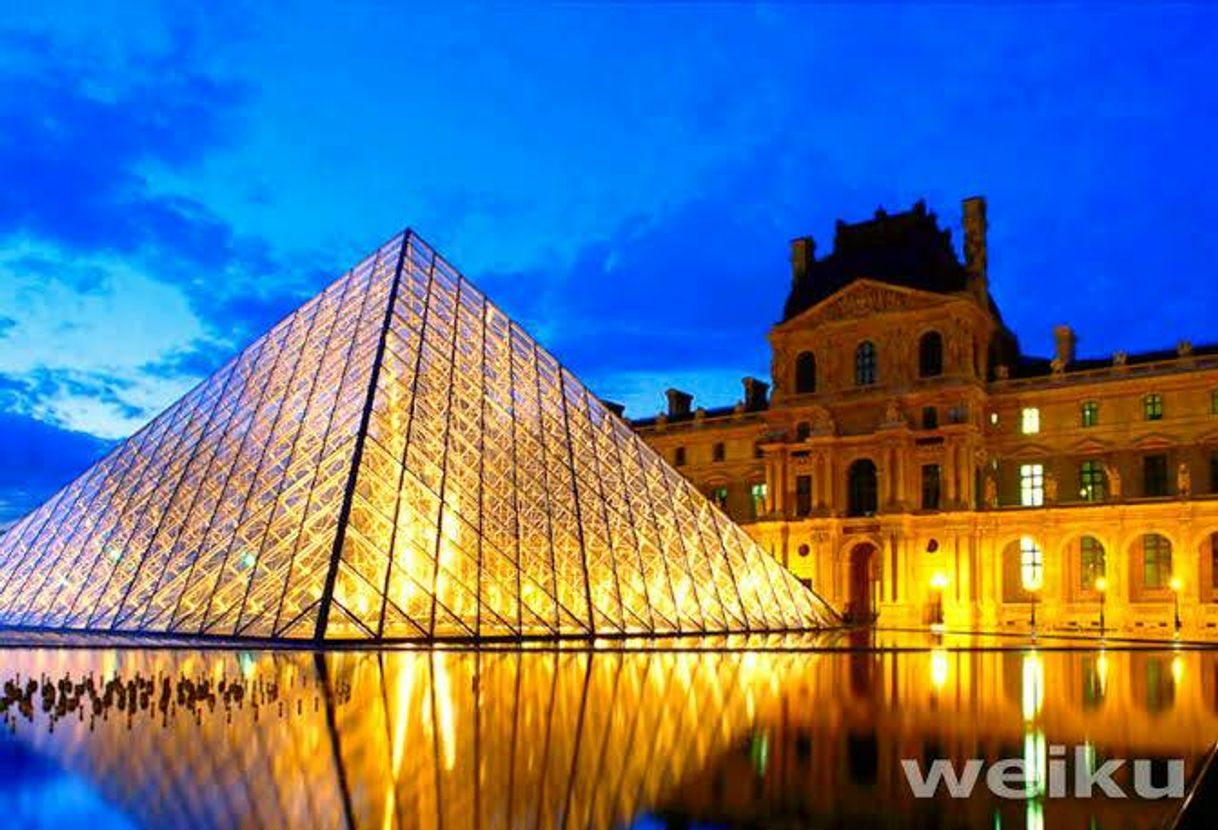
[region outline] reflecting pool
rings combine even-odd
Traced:
[[[1148,759],[1151,783],[1168,782],[1170,761],[1180,759],[1189,782],[1218,737],[1218,652],[1152,647],[1098,649],[1059,642],[866,633],[805,640],[718,641],[659,648],[332,652],[17,647],[0,652],[4,736],[0,737],[0,807],[11,826],[174,827],[506,828],[511,827],[1159,827],[1172,820],[1182,800],[1137,797],[1127,763],[1112,778],[1130,797],[1056,797],[1051,782],[1055,762],[1065,752],[1072,777],[1076,755],[1092,770],[1113,759]],[[902,760],[924,769],[934,761],[1023,759],[1031,779],[1020,798],[1002,798],[986,789],[984,772],[968,799],[914,797]]]

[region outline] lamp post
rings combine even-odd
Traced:
[[[1040,586],[1036,584],[1027,586],[1031,599],[1031,632],[1033,637],[1035,637],[1037,624],[1036,616],[1037,592]]]
[[[943,597],[943,593],[947,583],[947,577],[940,571],[936,571],[931,578],[930,583],[934,596],[935,604],[932,625],[942,626],[944,622]]]
[[[1105,608],[1107,584],[1106,576],[1098,576],[1095,581],[1095,589],[1099,594],[1100,605],[1099,620],[1099,628],[1102,636],[1105,631]]]
[[[1181,623],[1179,599],[1180,592],[1182,588],[1182,581],[1177,577],[1173,577],[1169,583],[1173,594],[1174,614],[1174,629],[1178,636],[1181,629]]]

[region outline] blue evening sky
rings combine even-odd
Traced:
[[[415,227],[604,397],[624,401],[634,417],[655,413],[669,384],[686,388],[707,406],[734,403],[742,375],[769,373],[765,332],[779,315],[788,282],[787,241],[810,232],[827,251],[834,222],[906,207],[920,197],[955,227],[961,197],[981,193],[990,199],[991,284],[1003,312],[1029,352],[1049,352],[1053,324],[1070,322],[1091,355],[1216,340],[1212,313],[1218,302],[1218,184],[1213,147],[1218,111],[1213,57],[1218,17],[1203,6],[994,7],[978,3],[916,8],[766,4],[610,4],[439,6],[284,3],[10,3],[0,13],[0,521],[19,514],[69,479],[110,443],[136,429],[267,326],[404,225]]]

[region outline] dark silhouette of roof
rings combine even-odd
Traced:
[[[939,227],[936,215],[928,211],[924,201],[919,200],[911,210],[890,215],[879,209],[873,219],[852,224],[839,220],[836,227],[833,252],[817,261],[811,248],[806,263],[794,263],[795,279],[785,305],[783,321],[789,320],[827,298],[855,280],[866,278],[931,292],[952,293],[967,290],[968,273],[953,248],[949,229]]]

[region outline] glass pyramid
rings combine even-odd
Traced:
[[[0,538],[0,626],[269,639],[383,640],[467,640],[767,631],[817,627],[835,619],[829,609],[664,462],[547,352],[412,232],[395,238],[276,326]]]

